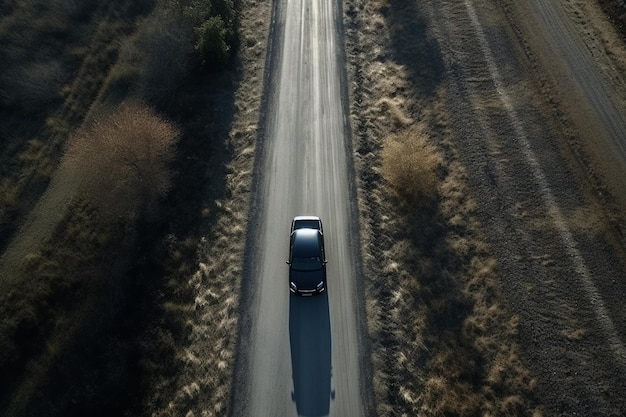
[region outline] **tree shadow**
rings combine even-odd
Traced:
[[[382,10],[383,14],[388,22],[391,36],[391,57],[408,70],[413,86],[420,94],[428,97],[434,95],[443,78],[444,70],[444,65],[439,46],[429,35],[428,30],[429,22],[419,9],[418,3],[411,0],[390,0],[388,6]]]
[[[298,416],[314,417],[329,416],[330,400],[334,400],[335,394],[331,387],[332,364],[329,304],[327,292],[320,295],[308,298],[290,295],[289,329],[292,367],[293,386],[292,399],[296,405]]]

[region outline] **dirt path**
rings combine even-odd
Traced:
[[[540,394],[551,413],[569,415],[579,412],[585,415],[610,415],[624,411],[625,404],[619,398],[625,386],[624,372],[626,357],[623,343],[625,316],[615,292],[623,293],[626,284],[621,256],[603,239],[610,226],[602,223],[603,214],[585,192],[585,186],[571,180],[577,177],[564,162],[558,147],[561,132],[549,129],[550,120],[541,107],[535,107],[532,86],[520,89],[525,82],[514,66],[505,64],[519,59],[506,53],[514,49],[507,45],[505,36],[485,36],[486,31],[499,31],[497,26],[490,25],[487,19],[497,17],[493,10],[466,2],[467,16],[479,44],[478,62],[454,52],[451,57],[462,70],[450,85],[456,125],[455,131],[475,134],[471,143],[458,138],[460,153],[475,174],[470,178],[481,197],[481,218],[501,268],[505,291],[514,309],[521,317],[521,341],[534,371],[539,377]],[[487,69],[490,79],[488,83],[475,83],[477,68]],[[593,69],[583,68],[575,75],[589,81]],[[485,110],[478,104],[487,98],[500,103]],[[467,50],[467,43],[450,46],[450,51]],[[447,39],[459,39],[453,28],[448,26]],[[580,216],[597,223],[585,225],[575,221]],[[573,55],[577,48],[567,47],[567,52]],[[565,16],[552,16],[554,23]],[[449,17],[441,16],[439,22],[449,21]]]
[[[408,2],[350,2],[346,20],[361,32],[348,49],[354,86],[353,109],[358,140],[359,164],[377,166],[380,139],[367,139],[385,135],[385,130],[420,120],[434,120],[431,136],[445,150],[446,160],[462,163],[471,195],[476,201],[475,215],[495,260],[506,304],[519,319],[519,340],[525,362],[536,379],[537,400],[546,415],[624,415],[626,403],[621,393],[626,392],[626,313],[622,307],[626,286],[623,228],[625,168],[621,154],[624,128],[624,48],[598,8],[588,2],[487,1],[421,1],[414,10],[399,9]],[[366,218],[389,224],[390,212],[371,213],[390,206],[381,203],[376,169],[359,169],[364,201],[361,207]],[[424,385],[418,379],[403,382],[404,394],[385,391],[390,397],[378,397],[398,408],[408,403],[407,410],[425,400]],[[382,270],[396,265],[385,243],[366,233],[365,247],[376,248],[391,259],[370,260]],[[411,13],[412,28],[405,27],[395,13]],[[416,384],[414,392],[406,387]]]
[[[626,80],[626,51],[622,40],[595,3],[570,0],[548,3],[534,0],[520,3],[504,2],[508,20],[534,70],[533,76],[544,86],[544,100],[553,100],[558,109],[553,108],[562,128],[570,128],[576,134],[570,134],[571,147],[579,147],[585,155],[577,158],[586,160],[587,169],[598,177],[601,187],[606,188],[617,202],[614,208],[624,217],[626,202],[626,190],[622,180],[626,175]]]
[[[563,159],[563,133],[541,103],[533,80],[527,77],[525,57],[519,54],[519,40],[509,37],[502,11],[493,5],[466,1],[463,6],[446,4],[442,7],[427,6],[449,75],[447,85],[448,106],[455,144],[462,160],[472,174],[469,179],[479,202],[479,218],[499,263],[505,293],[515,312],[521,317],[520,340],[531,367],[540,382],[538,392],[550,414],[617,415],[624,412],[626,405],[620,395],[626,386],[625,314],[616,293],[624,294],[626,283],[620,248],[616,251],[607,237],[611,232],[604,213],[591,198],[588,184]],[[570,36],[566,15],[541,2],[534,14],[533,36],[552,39],[546,46],[563,52],[565,64],[577,64],[567,67],[582,92],[571,96],[555,95],[554,100],[568,110],[578,105],[569,101],[573,96],[595,110],[586,117],[609,131],[617,131],[615,139],[621,140],[620,133],[626,125],[606,89],[603,79],[577,39]],[[509,19],[519,21],[530,16],[510,11]],[[604,143],[611,149],[619,148],[619,141]],[[538,65],[560,65],[550,60],[534,63]],[[589,139],[583,135],[575,137],[582,142]],[[546,57],[545,50],[537,55]]]
[[[76,177],[70,172],[61,166],[55,173],[46,191],[37,203],[29,213],[24,223],[0,258],[0,292],[4,293],[15,284],[15,280],[23,278],[23,273],[27,260],[27,256],[40,249],[43,242],[51,238],[54,229],[63,217],[66,209],[70,203],[76,189]]]

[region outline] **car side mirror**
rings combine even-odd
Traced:
[[[288,261],[286,261],[287,266],[288,265],[290,265],[292,264]]]

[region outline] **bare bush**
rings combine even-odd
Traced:
[[[442,160],[440,155],[435,147],[429,144],[427,135],[423,127],[419,126],[410,128],[398,134],[388,137],[385,142],[382,154],[382,174],[391,185],[400,198],[411,205],[420,205],[426,200],[435,196],[437,191],[437,169],[440,165]]]
[[[79,191],[83,197],[94,204],[107,216],[134,218],[144,210],[152,208],[157,201],[169,191],[171,184],[171,172],[168,165],[175,155],[175,147],[180,135],[178,129],[160,117],[151,109],[143,104],[133,103],[125,103],[115,111],[96,116],[92,123],[81,129],[70,139],[65,156],[65,161],[80,179]]]

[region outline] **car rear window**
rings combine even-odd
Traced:
[[[314,229],[319,229],[319,225],[318,221],[314,220],[299,220],[295,222],[295,229],[309,228]]]

